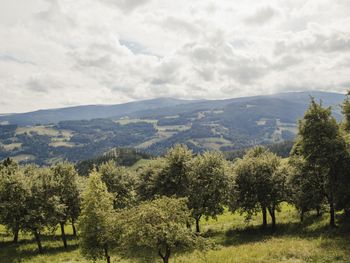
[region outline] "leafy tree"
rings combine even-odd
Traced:
[[[124,208],[132,204],[134,199],[135,199],[133,190],[135,182],[130,171],[128,171],[125,167],[117,166],[114,161],[111,160],[102,164],[98,169],[101,174],[101,179],[106,185],[109,192],[113,194],[114,198],[113,201],[115,209],[119,209]]]
[[[224,203],[226,199],[228,188],[227,164],[222,154],[215,152],[207,152],[202,155],[197,156],[190,165],[193,167],[190,178],[188,204],[192,212],[192,216],[195,220],[196,224],[196,231],[200,232],[199,222],[202,216],[217,218],[216,216],[223,213],[224,209]]]
[[[155,187],[158,195],[171,196],[183,197],[188,195],[189,179],[189,174],[191,169],[190,165],[192,158],[193,153],[184,145],[176,145],[175,147],[170,149],[165,156],[165,165],[164,169],[160,172],[155,182]]]
[[[339,127],[334,117],[332,117],[330,108],[324,108],[321,103],[317,103],[312,98],[310,105],[303,118],[299,123],[299,127],[297,140],[293,148],[293,154],[303,157],[306,161],[307,169],[311,172],[310,180],[316,180],[321,187],[321,191],[328,203],[330,214],[330,226],[335,226],[335,207],[337,195],[337,189],[342,183],[341,178],[347,177],[345,169],[348,156],[344,139],[340,133]]]
[[[167,197],[163,197],[152,201],[146,201],[137,206],[124,211],[119,218],[119,224],[122,230],[122,234],[120,238],[120,246],[122,253],[128,256],[141,258],[143,263],[147,257],[151,262],[154,262],[154,258],[158,256],[162,259],[164,263],[168,263],[171,255],[175,252],[193,248],[199,245],[201,239],[185,226],[190,218],[190,212],[187,207],[186,199],[176,199]]]
[[[55,194],[55,182],[50,170],[46,168],[40,168],[33,166],[27,166],[24,171],[24,172],[28,179],[30,190],[30,195],[25,201],[26,213],[23,221],[21,225],[24,231],[33,233],[37,243],[40,254],[43,252],[41,241],[41,232],[48,227],[55,227],[57,224],[57,215],[62,214],[65,207],[64,205],[60,203],[59,197]]]
[[[110,263],[109,246],[114,242],[113,225],[112,220],[114,216],[113,203],[113,196],[109,193],[105,184],[101,178],[101,174],[94,169],[90,174],[87,187],[83,193],[82,200],[82,207],[81,214],[79,218],[80,242],[81,251],[84,256],[91,259],[96,260],[105,256],[107,262]]]
[[[25,204],[30,192],[26,178],[23,173],[20,169],[17,163],[7,160],[2,164],[0,166],[0,222],[9,230],[13,233],[14,238],[13,240],[16,244],[18,240],[18,236],[21,224],[24,219],[26,213],[26,209]]]
[[[267,211],[269,212],[272,220],[272,226],[274,229],[276,222],[275,215],[275,211],[278,207],[279,203],[285,200],[285,185],[286,179],[284,174],[282,168],[279,168],[280,162],[280,158],[260,146],[253,148],[247,152],[243,159],[237,160],[234,166],[235,179],[232,185],[232,190],[230,201],[230,207],[231,211],[239,210],[242,212],[246,212],[248,217],[249,218],[260,210],[262,211],[263,219],[263,227],[267,227]]]
[[[76,232],[74,223],[77,219],[79,215],[80,205],[79,193],[78,188],[77,179],[78,175],[73,165],[67,162],[63,162],[51,167],[51,172],[54,179],[55,186],[55,193],[59,199],[60,204],[64,206],[63,208],[57,216],[57,219],[61,229],[62,240],[65,248],[67,248],[67,241],[65,233],[65,225],[69,218],[72,222],[72,224],[74,235],[76,235]]]
[[[159,158],[152,160],[149,162],[143,167],[138,171],[138,174],[136,190],[138,198],[142,201],[149,200],[153,199],[157,194],[156,183],[165,166],[165,162],[164,158]]]
[[[324,203],[324,197],[321,183],[317,179],[308,168],[305,161],[302,157],[298,156],[293,156],[289,158],[288,163],[286,169],[286,173],[288,176],[288,186],[289,190],[288,194],[289,198],[288,201],[293,204],[298,210],[300,214],[300,220],[303,221],[305,213],[311,210],[315,210],[320,211],[323,203]]]

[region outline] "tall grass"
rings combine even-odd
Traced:
[[[303,224],[299,223],[298,215],[294,208],[285,204],[277,215],[277,228],[274,232],[269,228],[264,230],[260,227],[262,215],[258,214],[249,221],[246,221],[244,216],[238,213],[232,214],[227,211],[216,219],[201,220],[202,234],[212,240],[216,245],[214,249],[204,252],[195,251],[184,255],[173,255],[170,262],[179,263],[220,263],[269,262],[350,262],[350,222],[346,222],[342,215],[338,214],[339,226],[335,229],[328,228],[328,214],[318,217],[314,213],[310,213],[306,218]],[[46,232],[43,238],[43,245],[46,252],[42,255],[38,255],[36,244],[30,235],[21,233],[19,244],[15,245],[11,243],[11,237],[0,225],[0,262],[46,263],[67,262],[89,262],[79,254],[78,240],[72,236],[71,228],[67,225],[68,241],[69,247],[65,251],[58,231],[54,233]],[[113,255],[112,262],[129,263],[133,262]]]

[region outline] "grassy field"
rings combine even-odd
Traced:
[[[313,214],[308,215],[303,224],[299,224],[297,212],[289,205],[284,205],[282,211],[277,214],[278,226],[274,233],[270,229],[262,230],[260,227],[261,219],[259,214],[247,223],[242,215],[226,212],[215,220],[201,221],[202,233],[216,243],[216,248],[206,252],[195,251],[184,255],[175,255],[171,258],[171,262],[178,263],[213,263],[278,262],[350,262],[350,222],[343,221],[342,215],[338,215],[339,226],[335,229],[327,228],[328,216],[317,217]],[[20,244],[16,245],[10,244],[11,237],[7,235],[3,227],[0,227],[0,262],[18,262],[49,263],[62,262],[89,262],[80,255],[77,240],[70,235],[69,240],[69,246],[67,250],[63,249],[59,233],[46,233],[43,239],[45,254],[39,256],[36,251],[36,245],[30,236],[22,234]],[[132,261],[121,259],[114,255],[111,262],[131,263]],[[71,235],[71,229],[67,225],[67,232]]]

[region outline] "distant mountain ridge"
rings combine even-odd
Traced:
[[[88,120],[100,118],[118,118],[126,116],[135,117],[158,115],[167,115],[183,113],[193,110],[205,110],[221,108],[232,103],[240,103],[260,98],[270,98],[281,99],[291,101],[305,105],[311,96],[322,100],[326,105],[335,106],[343,100],[345,94],[326,92],[311,91],[307,92],[294,92],[280,93],[271,95],[243,97],[230,99],[214,100],[187,100],[171,98],[160,98],[130,102],[122,104],[110,105],[87,105],[53,109],[41,110],[26,113],[4,114],[0,114],[0,123],[4,123],[15,124],[21,126],[41,124],[55,124],[61,121],[74,120]],[[336,108],[335,112],[340,112]]]
[[[39,164],[46,164],[66,159],[75,162],[86,159],[90,159],[114,148],[126,148],[135,149],[153,155],[163,154],[168,148],[178,143],[185,144],[195,152],[201,152],[207,150],[234,151],[260,144],[282,143],[286,141],[293,141],[297,132],[297,121],[302,117],[310,102],[311,95],[317,100],[321,100],[324,106],[332,106],[333,114],[339,122],[342,118],[340,105],[344,99],[344,94],[325,92],[295,92],[269,95],[237,98],[220,100],[206,100],[194,101],[162,98],[117,105],[109,105],[81,106],[70,108],[38,111],[29,113],[0,116],[0,158],[12,157],[20,161],[33,161]],[[11,124],[5,126],[6,121]]]

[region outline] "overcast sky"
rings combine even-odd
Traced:
[[[199,98],[216,99],[286,91],[321,90],[344,92],[350,87],[350,0],[247,0],[243,1],[229,0],[62,0],[0,0],[0,113],[29,111],[44,108],[64,107],[73,105],[106,103],[110,104],[157,97]]]

